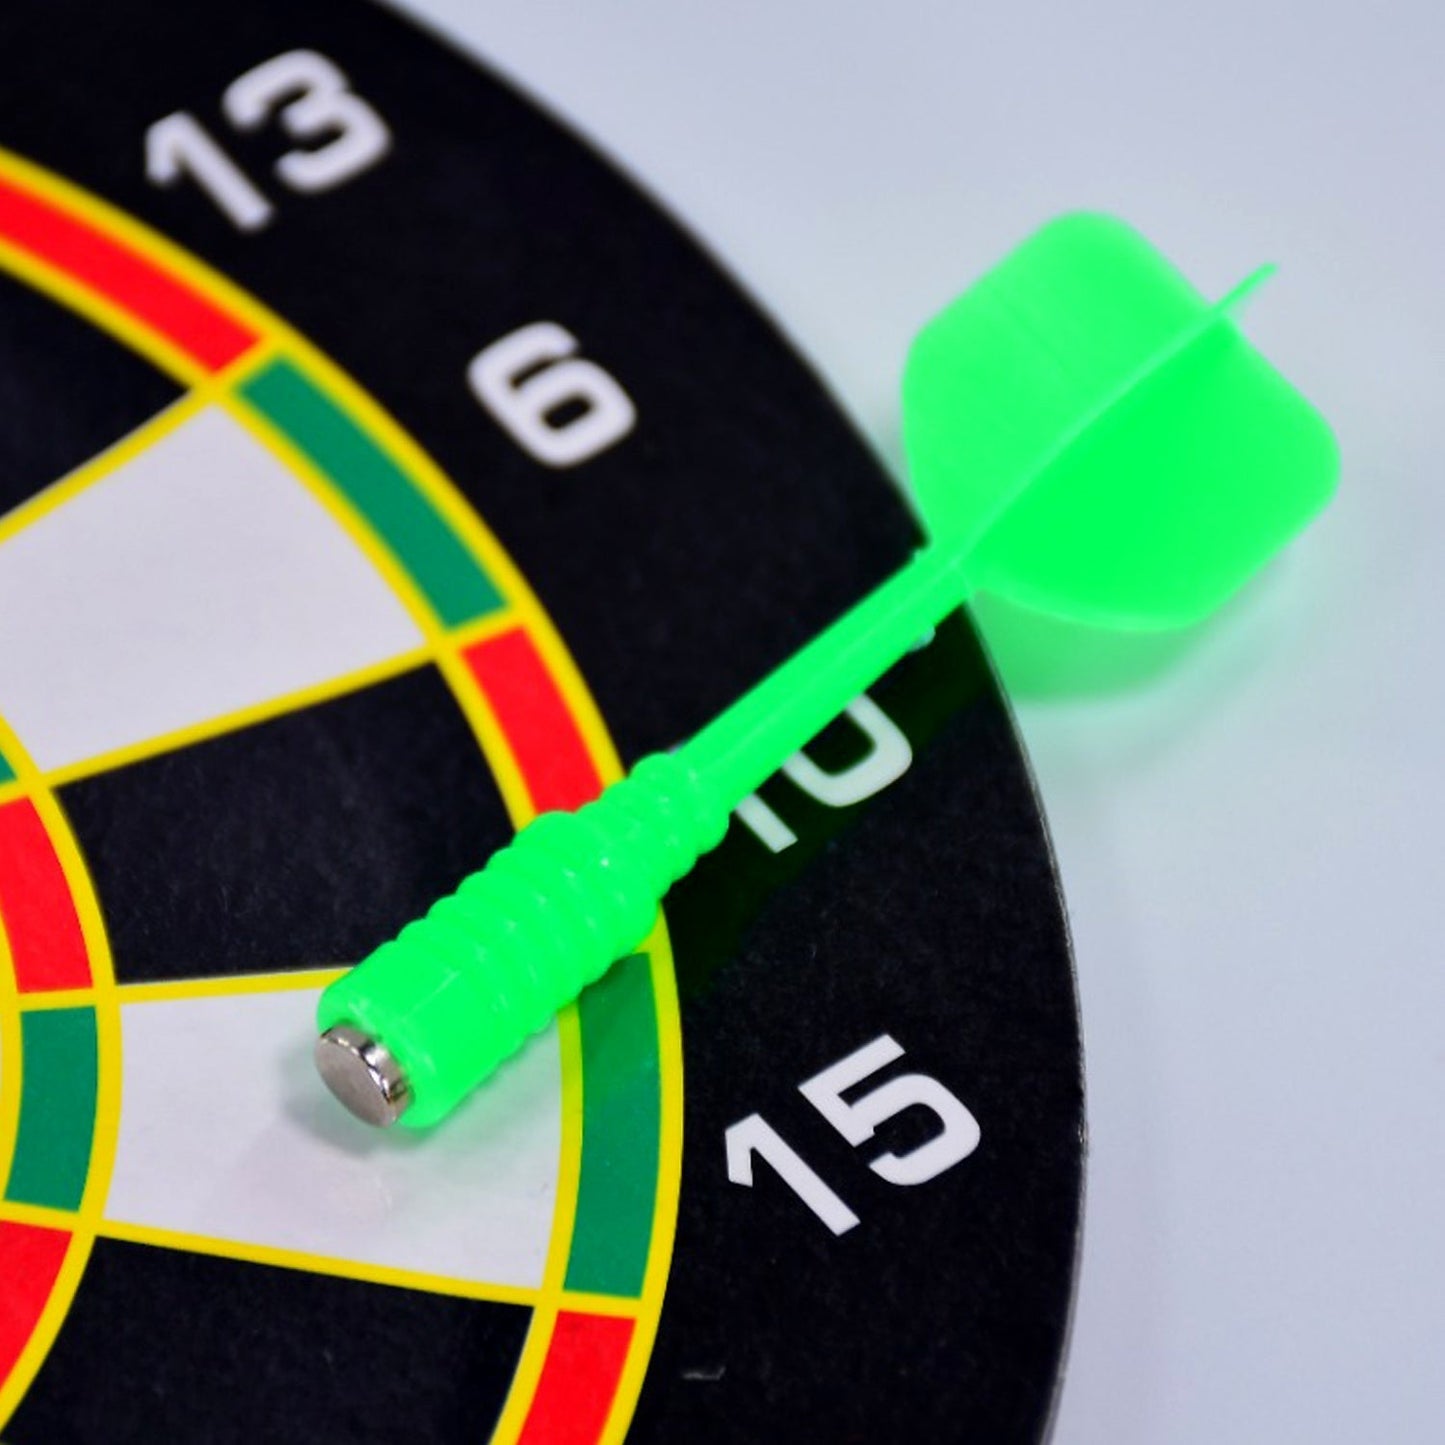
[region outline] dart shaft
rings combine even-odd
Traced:
[[[835,718],[964,600],[967,590],[963,569],[966,557],[936,543],[920,550],[913,559],[693,737],[678,753],[713,795],[725,800],[730,811]]]
[[[433,1124],[651,930],[665,891],[723,838],[732,809],[963,600],[962,558],[930,546],[673,754],[653,755],[577,813],[542,815],[456,889],[322,994],[318,1064],[337,1096],[369,1122],[387,1123],[402,1115],[413,1125]]]

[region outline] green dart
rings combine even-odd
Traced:
[[[435,1124],[535,1032],[649,933],[667,889],[723,838],[731,811],[976,589],[1072,620],[1131,630],[1186,626],[1213,610],[1327,502],[1339,468],[1334,440],[1323,418],[1247,342],[1232,319],[1237,303],[1269,274],[1263,270],[1211,306],[1140,236],[1111,218],[1081,213],[1052,221],[925,327],[908,356],[903,382],[903,428],[912,486],[930,538],[907,565],[673,753],[652,755],[579,812],[541,815],[457,889],[322,993],[316,1059],[325,1082],[354,1113],[372,1123]]]

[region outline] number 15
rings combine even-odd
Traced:
[[[903,1047],[886,1033],[799,1085],[799,1092],[855,1148],[872,1139],[880,1125],[914,1105],[929,1109],[939,1120],[940,1130],[926,1142],[902,1154],[887,1152],[870,1161],[869,1168],[894,1185],[914,1186],[928,1182],[968,1157],[978,1146],[982,1134],[977,1121],[965,1105],[937,1079],[915,1072],[891,1078],[849,1103],[842,1095],[904,1055]],[[753,1184],[752,1155],[765,1159],[800,1199],[837,1236],[859,1224],[859,1217],[759,1114],[754,1113],[730,1127],[725,1135],[728,1178],[748,1188]]]

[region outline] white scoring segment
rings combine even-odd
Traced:
[[[253,1245],[324,1261],[341,1261],[340,1272],[366,1275],[367,1265],[459,1282],[534,1288],[540,1286],[550,1241],[560,1153],[560,1061],[555,1026],[539,1036],[442,1128],[424,1136],[397,1129],[383,1134],[354,1119],[318,1086],[309,1056],[317,989],[125,1004],[122,1008],[124,1083],[119,1141],[105,1217],[110,1221],[216,1242]]]
[[[134,453],[122,442],[118,465],[25,522],[0,540],[0,709],[42,769],[60,768],[324,683],[415,649],[423,642],[419,629],[364,553],[298,477],[227,412],[208,406],[168,429],[164,417],[151,424],[155,441]]]

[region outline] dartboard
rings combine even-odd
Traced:
[[[0,1366],[0,1428],[8,1445],[173,1441],[641,1442],[1041,1439],[1058,1389],[1078,1238],[1083,1122],[1077,1010],[1062,910],[1040,810],[1001,695],[967,617],[952,617],[737,810],[725,841],[675,890],[649,938],[437,1129],[377,1133],[343,1113],[310,1070],[316,994],[543,810],[577,807],[640,755],[678,743],[907,558],[917,536],[900,494],[779,334],[678,224],[574,136],[473,63],[368,3],[37,3],[0,19]]]

